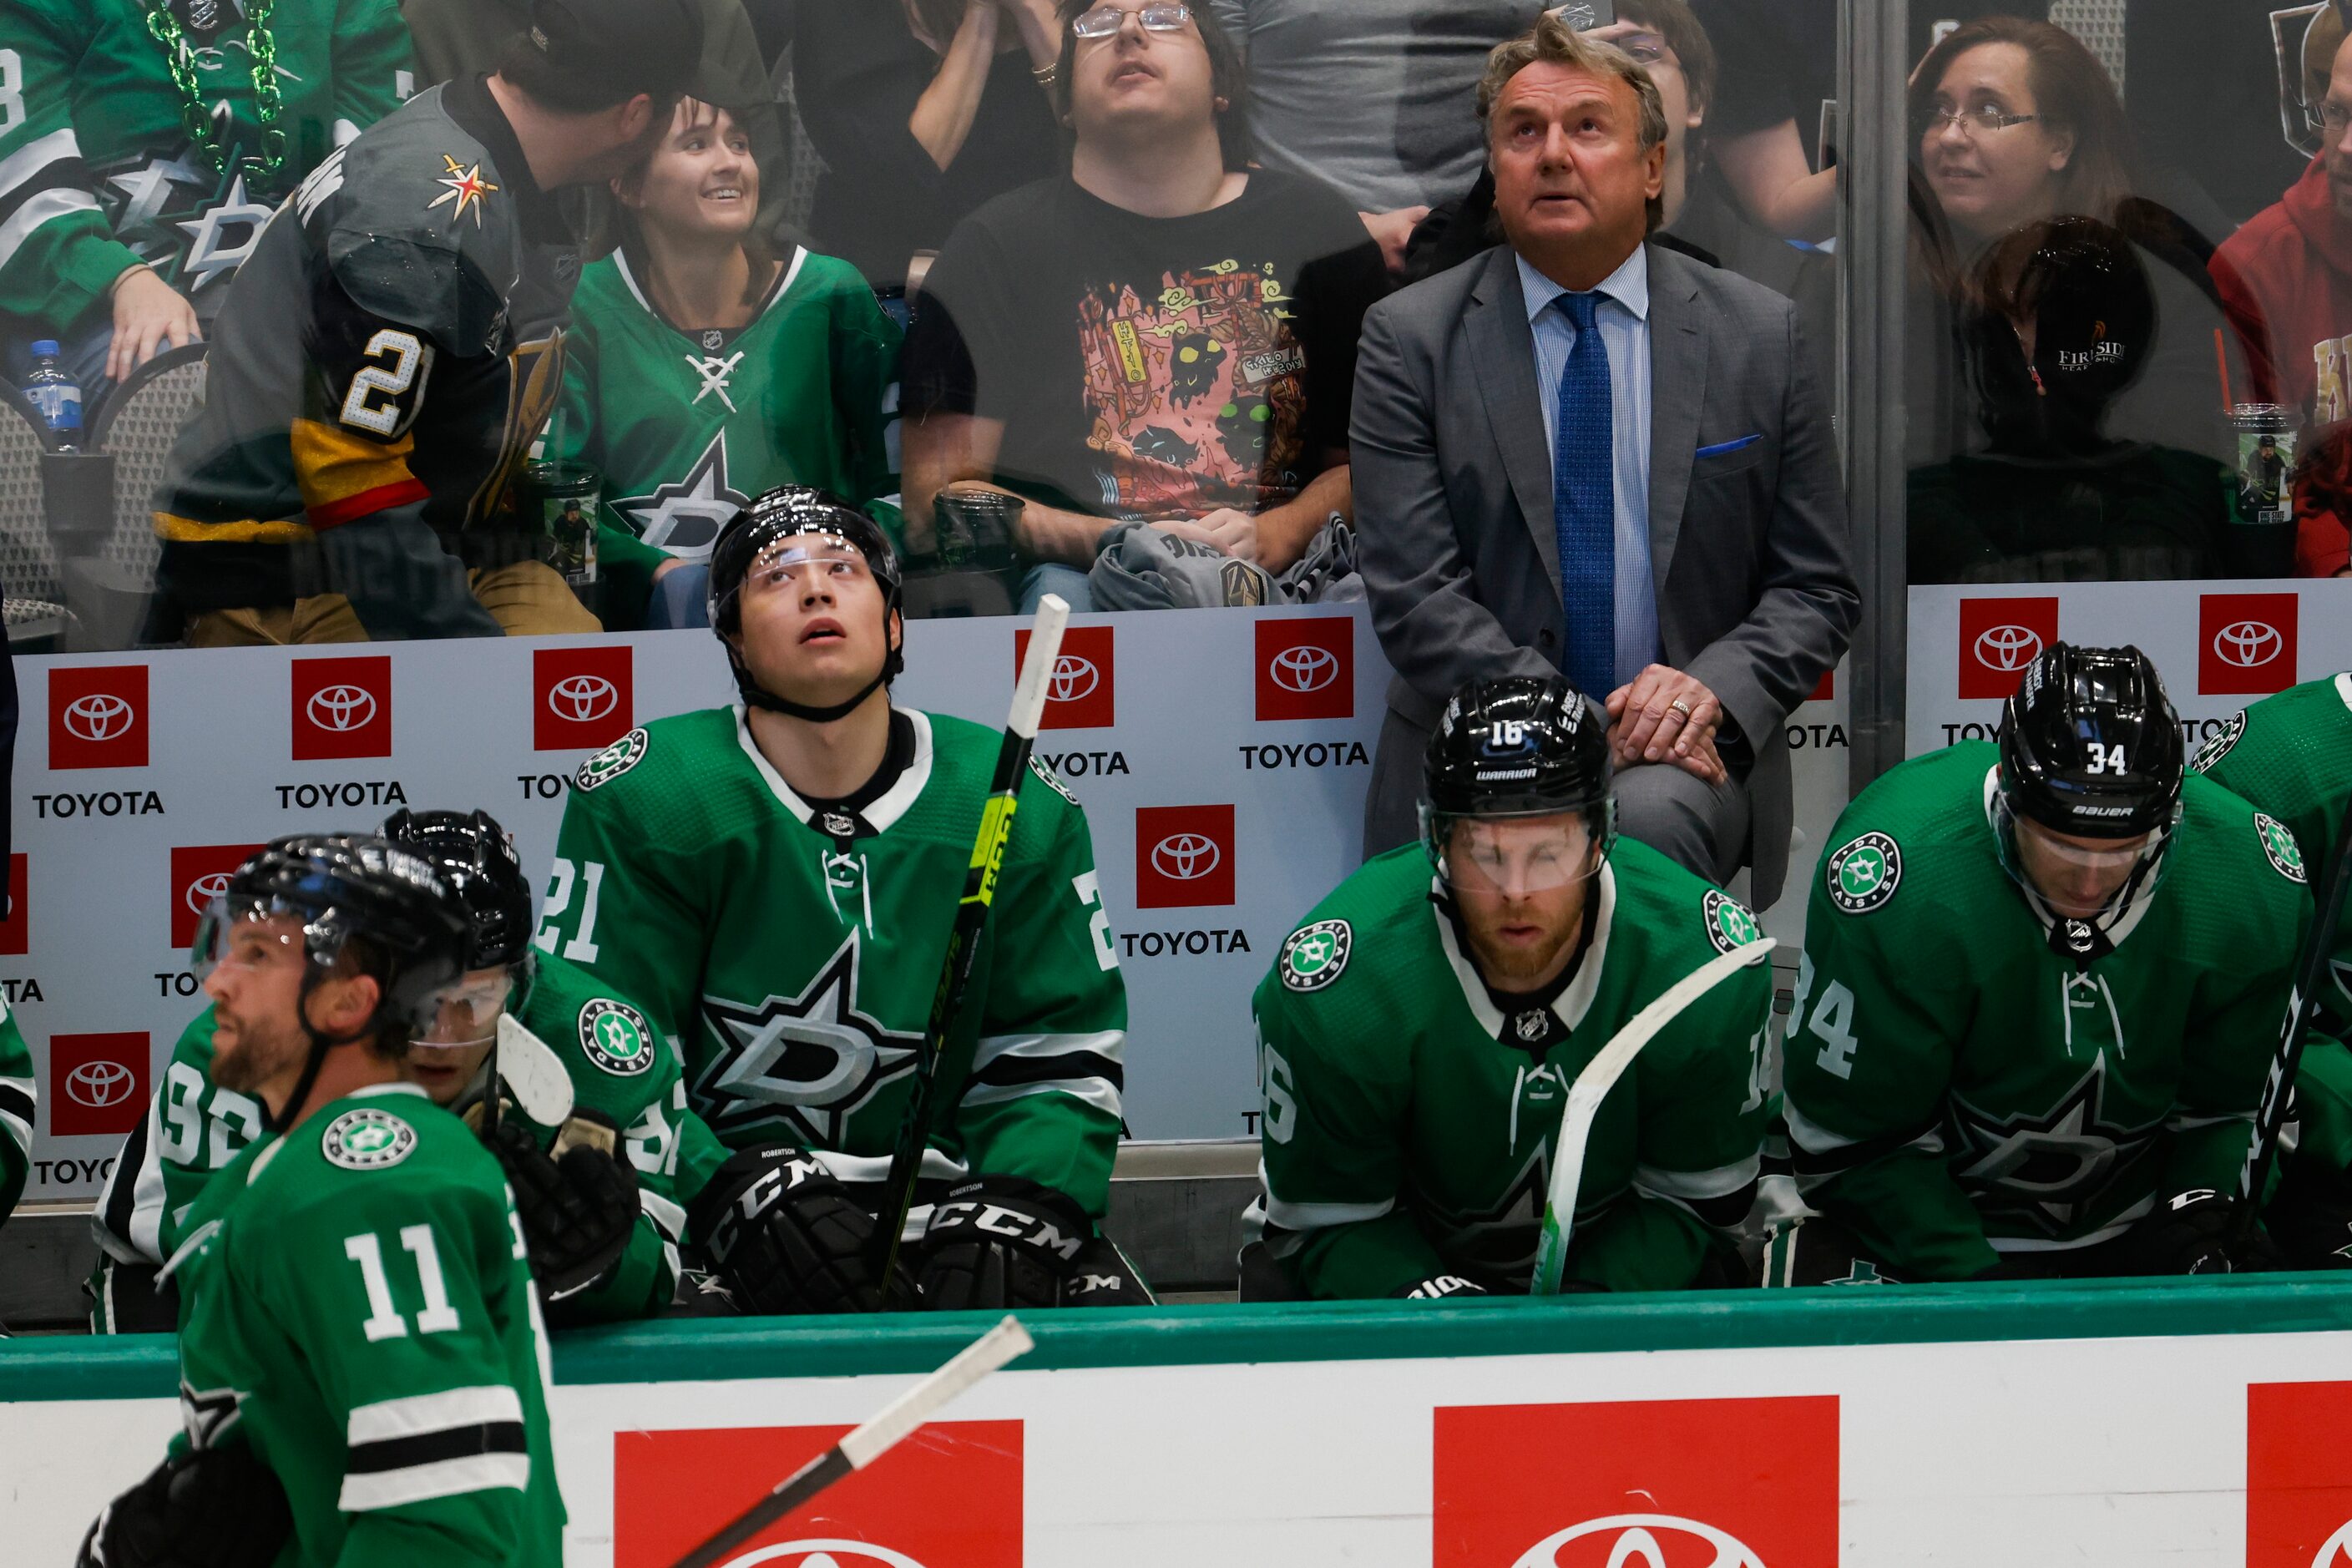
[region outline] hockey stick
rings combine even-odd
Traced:
[[[934,995],[912,1085],[893,1154],[872,1247],[877,1279],[887,1298],[935,1117],[935,1094],[947,1041],[974,967],[979,941],[990,910],[1018,798],[1069,614],[1066,601],[1049,594],[1041,600],[1016,684],[991,785]]]
[[[2336,847],[2318,891],[2318,915],[2299,957],[2285,1026],[2263,1089],[2239,1184],[2240,1212],[2235,1219],[2231,1252],[2239,1253],[2252,1241],[2263,1190],[2273,1164],[2303,1049],[2324,988],[2333,983],[2331,965],[2336,937],[2352,883],[2352,805],[2348,805],[2338,828]]]
[[[839,1479],[867,1466],[979,1381],[1034,1347],[1032,1338],[1014,1317],[1009,1316],[879,1413],[781,1482],[754,1506],[677,1561],[673,1568],[709,1568]]]
[[[496,1077],[513,1091],[517,1106],[535,1122],[551,1129],[561,1129],[572,1112],[575,1098],[571,1076],[551,1047],[510,1014],[501,1014],[497,1028]]]
[[[1639,1012],[1596,1055],[1580,1073],[1567,1096],[1530,1287],[1530,1295],[1558,1294],[1572,1230],[1584,1160],[1591,1126],[1602,1101],[1638,1053],[1681,1013],[1733,974],[1757,962],[1777,946],[1777,939],[1765,937],[1718,955],[1670,987]]]

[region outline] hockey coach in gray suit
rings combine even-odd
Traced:
[[[1478,93],[1504,244],[1378,304],[1365,320],[1350,430],[1362,567],[1380,638],[1395,671],[1366,812],[1367,855],[1413,840],[1422,748],[1447,697],[1471,679],[1563,671],[1605,713],[1617,765],[1621,828],[1717,882],[1749,863],[1759,908],[1777,896],[1788,863],[1791,803],[1784,720],[1841,658],[1859,614],[1829,411],[1800,351],[1792,306],[1764,287],[1646,241],[1660,212],[1666,129],[1660,97],[1643,65],[1546,13],[1531,32],[1496,49]]]

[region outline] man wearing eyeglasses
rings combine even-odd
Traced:
[[[1624,832],[1718,885],[1749,863],[1759,906],[1777,897],[1788,855],[1791,792],[1782,721],[1836,662],[1859,613],[1859,596],[1846,566],[1843,505],[1829,418],[1788,299],[1647,242],[1662,217],[1667,129],[1660,91],[1643,66],[1548,13],[1527,36],[1496,48],[1479,92],[1505,245],[1386,300],[1367,315],[1352,429],[1364,580],[1393,680],[1365,816],[1368,856],[1413,838],[1414,763],[1446,697],[1471,679],[1561,673],[1606,708]]]
[[[2309,422],[2303,472],[2294,479],[2298,570],[2303,575],[2344,575],[2352,571],[2352,542],[2345,520],[2352,514],[2352,37],[2336,50],[2326,93],[2315,110],[2320,148],[2302,176],[2277,203],[2259,213],[2221,246],[2210,268],[2252,363],[2255,400],[2286,404]]]
[[[1386,287],[1385,266],[1348,201],[1304,177],[1253,167],[1248,92],[1238,56],[1204,10],[1163,0],[1066,0],[1055,105],[1074,139],[1070,174],[999,197],[960,226],[930,273],[907,351],[905,469],[910,539],[924,539],[936,497],[995,489],[1024,500],[1012,531],[1033,567],[1021,593],[1025,609],[1047,590],[1088,608],[1087,572],[1112,525],[1132,521],[1276,575],[1297,563],[1329,517],[1353,513],[1345,436],[1360,321]]]

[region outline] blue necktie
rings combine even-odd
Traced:
[[[1556,297],[1555,304],[1574,324],[1577,333],[1559,382],[1554,455],[1554,517],[1566,626],[1565,672],[1580,690],[1599,700],[1615,688],[1613,420],[1611,369],[1604,345],[1595,328],[1598,292],[1566,292]]]

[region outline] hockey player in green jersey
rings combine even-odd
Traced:
[[[278,202],[335,149],[391,111],[412,87],[409,36],[393,0],[17,0],[0,9],[0,318],[13,352],[33,338],[60,339],[67,368],[89,398],[163,347],[194,341],[227,295],[229,281]],[[27,368],[12,351],[0,374],[19,375]]]
[[[2189,766],[2286,825],[2301,849],[2315,892],[2341,851],[2346,809],[2352,797],[2352,674],[2341,673],[2273,695],[2235,716],[2192,756]],[[2352,1268],[2352,921],[2345,921],[2330,940],[2332,984],[2317,997],[2314,1033],[2306,1038],[2294,1088],[2296,1134],[2291,1149],[2282,1149],[2280,1184],[2266,1205],[2263,1223],[2294,1268]]]
[[[401,811],[384,824],[384,837],[428,862],[467,905],[474,931],[464,989],[411,1047],[403,1068],[436,1102],[481,1129],[491,1083],[498,1018],[509,1011],[562,1060],[572,1082],[580,1125],[542,1129],[504,1099],[491,1138],[518,1198],[536,1276],[558,1325],[643,1316],[669,1303],[675,1289],[685,1215],[675,1193],[685,1093],[676,1060],[653,1034],[642,1013],[573,963],[531,948],[531,896],[505,830],[485,813]],[[184,1216],[208,1181],[260,1133],[261,1108],[211,1076],[216,1016],[209,1007],[182,1034],[149,1114],[125,1142],[92,1219],[102,1258],[91,1288],[97,1332],[171,1331],[178,1303],[168,1282],[157,1289],[152,1275],[185,1234]],[[624,1151],[627,1172],[596,1146],[614,1143]]]
[[[655,578],[675,562],[705,563],[719,527],[753,496],[782,483],[807,483],[866,504],[893,489],[884,439],[884,398],[896,375],[901,336],[854,266],[794,246],[780,258],[752,233],[761,184],[748,130],[736,113],[684,99],[646,164],[614,183],[625,216],[623,249],[583,268],[548,456],[593,467],[604,481],[598,559],[625,613],[646,605]]]
[[[37,1105],[37,1090],[29,1050],[11,1010],[0,1002],[0,1222],[5,1222],[22,1193],[27,1176],[29,1146]]]
[[[500,1164],[468,1128],[401,1078],[401,1057],[461,987],[470,932],[464,905],[425,862],[373,837],[280,838],[240,868],[201,929],[194,952],[218,1017],[214,1077],[263,1107],[265,1133],[205,1186],[171,1263],[185,1299],[179,1342],[182,1433],[157,1470],[107,1506],[84,1542],[85,1568],[412,1568],[418,1563],[560,1568],[563,1521],[544,1408],[548,1351],[521,1230]]]
[[[711,622],[727,647],[741,700],[639,728],[582,764],[565,808],[542,934],[642,1001],[684,1054],[692,1107],[731,1153],[716,1172],[688,1171],[691,1230],[749,1311],[871,1310],[902,1291],[875,1277],[868,1245],[1000,739],[979,725],[894,706],[887,685],[900,666],[899,569],[880,527],[841,498],[791,486],[764,495],[720,533],[711,564]],[[937,1205],[907,1234],[925,1306],[1040,1306],[1139,1299],[1141,1289],[1097,1234],[1118,1130],[1126,1006],[1082,811],[1041,765],[1024,789],[963,1011],[949,1030],[935,1102],[941,1109],[918,1201]]]
[[[1640,1009],[1706,962],[1756,937],[1748,910],[1642,843],[1616,838],[1609,754],[1601,718],[1560,678],[1513,677],[1465,686],[1447,706],[1425,753],[1421,844],[1377,857],[1343,882],[1286,942],[1253,1001],[1261,1047],[1264,1252],[1245,1250],[1244,1298],[1433,1298],[1527,1289],[1568,1090],[1582,1068]],[[1727,1232],[1750,1208],[1764,1124],[1763,1050],[1771,994],[1769,967],[1758,963],[1688,1008],[1650,1043],[1600,1107],[1586,1155],[1565,1279],[1569,1289],[1638,1290],[1739,1285],[1746,1274]]]
[[[636,162],[699,64],[701,34],[694,0],[534,0],[535,26],[512,45],[497,75],[448,83],[418,95],[320,164],[262,229],[213,335],[205,399],[177,436],[158,495],[159,591],[186,616],[194,646],[596,631],[599,626],[548,562],[544,522],[516,505],[510,486],[555,401],[580,251],[552,194],[565,184],[599,184]]]
[[[2311,917],[2305,864],[2289,828],[2184,768],[2180,724],[2153,666],[2140,651],[2056,645],[2032,663],[2002,714],[1997,745],[1967,742],[1902,763],[1864,791],[1843,815],[1811,898],[1804,962],[1784,1044],[1784,1105],[1801,1190],[1819,1215],[1778,1235],[1767,1251],[1766,1284],[2187,1273],[2263,1266],[2272,1250],[2259,1234],[2252,1254],[2231,1256],[2237,1187],[2254,1111],[2285,1022],[2294,965]]]

